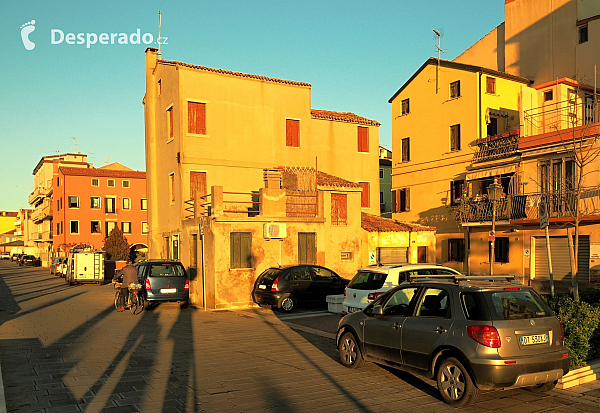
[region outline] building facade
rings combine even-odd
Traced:
[[[392,218],[392,194],[391,190],[392,182],[392,152],[386,148],[380,146],[379,151],[379,167],[380,203],[380,212],[382,217],[388,218]]]

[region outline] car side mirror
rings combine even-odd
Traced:
[[[372,314],[375,316],[379,316],[383,315],[383,309],[381,305],[375,305],[374,307],[373,305]]]

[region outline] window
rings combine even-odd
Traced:
[[[115,187],[115,180],[113,179],[108,179],[107,182],[107,187]]]
[[[129,198],[122,198],[122,209],[125,210],[130,210],[131,208],[131,199]]]
[[[338,226],[343,225],[347,225],[347,194],[341,194],[331,193],[331,225],[335,225]]]
[[[460,81],[457,81],[450,83],[450,98],[452,99],[460,97]]]
[[[416,308],[416,317],[428,317],[449,318],[450,314],[450,306],[448,293],[443,290],[435,288],[427,288],[420,300]]]
[[[490,121],[487,125],[487,136],[496,136],[498,133],[498,119],[494,117],[490,117],[489,121]]]
[[[392,212],[410,212],[410,188],[404,188],[392,191]]]
[[[77,196],[69,196],[68,199],[69,205],[68,203],[69,208],[79,208],[79,197]]]
[[[106,235],[109,236],[112,230],[116,228],[117,226],[117,222],[115,221],[106,221]]]
[[[588,41],[588,26],[586,25],[584,26],[579,27],[579,45]]]
[[[305,232],[298,232],[298,264],[316,264],[316,233],[312,232],[309,233]]]
[[[509,237],[495,237],[495,254],[494,261],[498,263],[509,263]],[[490,243],[490,250],[491,248],[491,241]]]
[[[450,191],[451,205],[456,205],[460,203],[460,200],[463,195],[463,191],[465,191],[465,181],[463,180],[457,180],[455,181],[451,181],[450,184]]]
[[[91,221],[91,230],[90,230],[92,234],[97,234],[101,233],[101,225],[100,221]]]
[[[142,198],[141,201],[140,206],[141,210],[147,210],[147,199]]]
[[[174,173],[172,173],[169,175],[170,203],[173,204],[175,203],[175,180]]]
[[[141,230],[142,234],[147,234],[148,232],[148,223],[144,221],[142,221],[141,224]]]
[[[286,119],[286,146],[291,147],[299,147],[299,120],[290,119]]]
[[[95,187],[99,187],[99,179],[97,178],[92,178],[91,181],[91,186]]]
[[[230,235],[230,268],[234,269],[237,268],[252,268],[251,243],[252,238],[251,233],[245,232],[232,232]]]
[[[160,79],[158,81],[158,96],[161,96],[162,92],[162,83]]]
[[[361,207],[364,208],[369,208],[370,206],[370,186],[369,182],[359,182],[359,184],[362,188],[361,197]]]
[[[106,198],[105,199],[105,212],[108,213],[116,213],[116,198],[112,197],[108,197]]]
[[[167,125],[168,129],[167,134],[168,139],[166,140],[171,141],[174,137],[174,119],[173,106],[172,106],[167,109]]]
[[[402,148],[402,155],[401,162],[409,162],[410,160],[410,138],[406,137],[408,138],[403,138],[401,142]]]
[[[401,101],[401,115],[406,115],[410,113],[410,107],[409,100],[408,98]]]
[[[359,126],[358,129],[358,152],[369,152],[369,131],[367,127],[363,127]]]
[[[188,102],[188,133],[202,135],[206,135],[206,103]],[[170,137],[173,138],[172,134]]]
[[[382,168],[380,168],[379,171],[379,178],[382,179],[384,178],[384,172]]]
[[[100,209],[101,207],[101,198],[99,197],[91,197],[91,203],[90,207],[93,209]]]
[[[57,177],[57,186],[60,186],[60,177]]]
[[[392,294],[383,307],[383,315],[400,316],[404,316],[408,315],[408,311],[410,307],[410,304],[417,291],[418,287],[406,287],[398,290]]]
[[[79,232],[79,221],[70,221],[70,233],[73,234],[78,234]]]
[[[384,192],[382,191],[380,191],[380,204],[384,204],[385,200],[384,199]]]
[[[200,197],[204,197],[207,193],[207,189],[206,172],[190,171],[190,199],[193,200],[195,199],[196,193],[198,193]]]
[[[452,125],[450,128],[450,150],[453,151],[460,151],[461,149],[460,123],[456,125]]]
[[[121,223],[122,231],[125,234],[131,234],[131,222],[125,221],[124,221]]]
[[[457,239],[448,239],[448,256],[447,261],[464,262],[464,239],[461,238]]]
[[[544,102],[553,100],[553,90],[548,90],[543,93],[543,98]]]
[[[123,180],[122,183],[122,187],[125,188],[130,188],[130,181],[128,180]]]
[[[496,79],[492,77],[487,76],[486,79],[486,93],[491,94],[495,94],[496,92]]]

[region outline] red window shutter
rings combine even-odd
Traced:
[[[207,194],[206,172],[202,172],[190,171],[190,199],[194,201],[196,192],[199,192],[201,197]]]
[[[202,103],[194,102],[188,102],[188,133],[206,135],[206,104]]]
[[[172,107],[168,110],[169,120],[169,139],[173,138],[174,136],[174,122],[173,109]]]
[[[358,129],[358,151],[361,152],[368,152],[369,150],[368,133],[368,128],[359,126]]]
[[[290,119],[286,119],[286,146],[293,147],[299,147],[299,120]]]
[[[406,212],[410,211],[410,190],[411,189],[407,188],[405,190],[405,206],[406,204],[405,210]]]
[[[347,225],[347,205],[346,194],[331,194],[331,225]]]
[[[370,207],[370,184],[367,182],[359,182],[362,188],[361,199],[361,207],[367,208]]]

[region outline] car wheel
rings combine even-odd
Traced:
[[[527,387],[527,391],[528,390],[535,393],[542,393],[550,391],[556,387],[557,381],[543,383],[537,386]]]
[[[285,294],[279,299],[278,304],[278,309],[279,309],[284,312],[291,312],[294,308],[296,303],[292,295],[288,293],[289,294]]]
[[[472,381],[470,375],[461,362],[456,359],[451,357],[442,362],[438,370],[436,375],[438,390],[444,402],[452,406],[457,407],[466,405],[472,402],[476,397],[479,391]]]
[[[144,299],[143,304],[143,309],[144,311],[148,310],[151,305],[149,301],[146,299]]]
[[[189,299],[184,301],[183,301],[178,304],[180,304],[180,308],[184,309],[188,308],[189,304]]]
[[[338,351],[340,359],[341,364],[347,367],[352,368],[357,368],[363,364],[364,360],[360,351],[358,343],[352,333],[347,332],[342,335],[339,341],[338,347]]]

